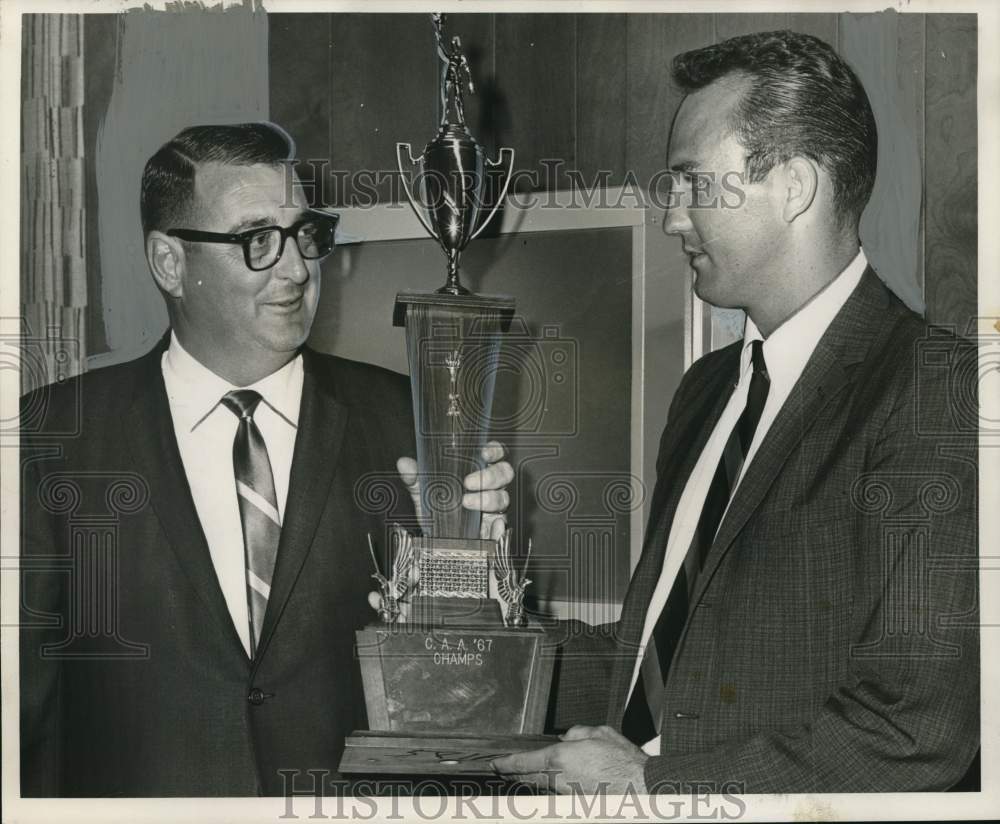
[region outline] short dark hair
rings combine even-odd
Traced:
[[[159,149],[146,163],[141,181],[140,213],[144,235],[151,231],[177,228],[189,213],[193,196],[197,166],[210,161],[237,165],[278,165],[294,158],[295,142],[281,127],[267,121],[231,125],[199,125],[186,128]]]
[[[675,56],[672,67],[673,80],[686,92],[696,91],[723,77],[732,75],[749,79],[748,89],[732,111],[731,129],[747,153],[746,173],[748,182],[761,182],[773,167],[797,155],[811,158],[830,174],[834,188],[834,208],[842,226],[858,220],[870,196],[874,183],[877,161],[877,133],[875,120],[866,92],[855,73],[830,45],[813,36],[785,30],[744,35]]]

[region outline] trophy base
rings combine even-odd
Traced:
[[[358,656],[364,690],[369,730],[405,737],[413,734],[450,737],[454,735],[488,738],[539,734],[543,731],[554,664],[554,651],[546,646],[546,631],[541,628],[515,628],[428,626],[410,623],[389,625],[378,624],[356,631]]]
[[[490,764],[494,759],[514,753],[541,748],[558,742],[558,737],[545,735],[445,735],[433,733],[405,733],[374,731],[356,731],[346,739],[345,748],[338,770],[343,774],[448,775],[496,775]]]

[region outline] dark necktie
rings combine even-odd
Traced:
[[[675,648],[688,618],[689,598],[715,537],[751,444],[769,392],[770,382],[763,356],[762,341],[756,340],[751,343],[752,374],[745,408],[726,442],[721,459],[713,476],[691,545],[669,593],[666,603],[653,629],[652,643],[648,643],[638,678],[625,710],[622,723],[622,734],[640,746],[657,735],[662,704],[662,688],[665,683]]]
[[[233,447],[234,472],[244,540],[246,583],[250,636],[250,658],[255,657],[268,600],[280,535],[280,522],[272,472],[265,443],[252,417],[262,398],[254,390],[233,390],[222,398],[222,403],[240,419]]]

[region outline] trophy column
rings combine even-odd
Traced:
[[[416,591],[412,599],[411,620],[424,624],[457,623],[468,625],[501,625],[499,604],[488,597],[489,568],[496,542],[479,540],[481,513],[462,507],[463,477],[481,468],[480,451],[487,441],[502,335],[509,327],[515,304],[512,297],[403,292],[397,295],[393,325],[405,325],[416,436],[424,535],[412,539],[416,565]]]
[[[457,296],[404,292],[397,295],[393,325],[405,325],[417,444],[417,457],[422,475],[422,506],[430,536],[478,539],[480,515],[461,506],[463,476],[480,468],[479,453],[487,441],[502,333],[508,330],[514,309],[514,299],[504,296]]]

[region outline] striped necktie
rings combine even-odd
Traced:
[[[252,415],[262,399],[260,394],[252,390],[234,390],[225,395],[221,402],[240,418],[233,446],[234,473],[244,540],[246,583],[250,637],[250,657],[254,658],[258,646],[272,580],[280,535],[280,521],[272,472],[265,443]]]
[[[673,655],[688,617],[689,599],[715,537],[752,442],[769,392],[770,382],[764,359],[761,339],[751,343],[752,374],[746,404],[738,422],[729,436],[707,494],[692,542],[652,633],[651,643],[647,643],[638,679],[627,704],[622,722],[622,734],[640,746],[658,735],[664,687]]]

